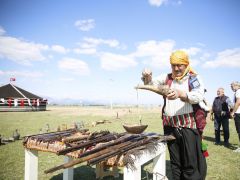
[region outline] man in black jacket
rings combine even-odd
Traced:
[[[214,118],[215,136],[215,143],[216,145],[220,144],[220,130],[221,126],[223,127],[224,137],[224,144],[227,145],[229,144],[229,126],[230,110],[233,106],[233,104],[230,99],[229,97],[225,96],[223,88],[219,88],[217,91],[217,96],[214,100],[212,108],[212,112],[214,113]]]

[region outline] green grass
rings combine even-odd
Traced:
[[[114,108],[113,110],[101,107],[48,107],[49,110],[44,112],[4,112],[0,113],[0,134],[5,137],[11,137],[15,129],[19,129],[21,136],[39,133],[39,128],[45,128],[46,124],[50,124],[50,130],[55,132],[59,125],[66,124],[70,127],[75,122],[83,121],[86,127],[92,131],[109,130],[112,132],[123,132],[122,123],[139,123],[139,115],[142,115],[142,124],[148,124],[147,132],[152,132],[163,133],[160,112],[160,108],[148,109],[139,108],[141,109],[125,107],[127,108]],[[207,158],[208,168],[207,179],[227,179],[234,180],[240,179],[239,173],[240,171],[240,153],[233,153],[232,150],[238,145],[238,140],[233,119],[230,122],[230,140],[231,146],[227,148],[222,145],[218,146],[214,145],[214,135],[213,122],[209,120],[204,134],[206,143],[208,144],[209,154],[211,155]],[[0,179],[4,179],[15,180],[24,179],[24,148],[21,140],[9,144],[0,146],[0,160],[1,164],[0,173]],[[44,174],[44,170],[60,164],[63,162],[63,157],[51,153],[39,152],[39,179],[51,179],[55,180],[62,179],[62,174],[63,170],[61,170],[51,174]],[[75,167],[74,175],[75,179],[80,179],[95,180],[95,167],[90,167],[85,164],[76,165]],[[91,127],[92,122],[102,120],[111,120],[111,123],[97,125],[96,127]],[[169,179],[171,179],[171,175],[169,163],[169,156],[167,152],[167,175]],[[143,172],[143,178],[146,174],[146,171],[151,171],[150,165],[145,165]],[[119,119],[115,118],[118,111]],[[122,179],[122,175],[117,179]],[[111,179],[113,178],[107,177],[106,179]]]

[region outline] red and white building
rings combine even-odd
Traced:
[[[47,103],[47,99],[43,99],[43,98],[29,92],[10,83],[10,84],[5,85],[0,87],[0,112],[13,111],[45,111],[46,109]]]

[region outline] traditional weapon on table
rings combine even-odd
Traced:
[[[134,152],[134,150],[138,150],[143,149],[150,146],[151,144],[151,150],[155,151],[154,150],[155,143],[161,141],[167,141],[175,139],[173,136],[165,136],[154,133],[150,133],[146,134],[140,135],[135,134],[129,135],[131,134],[127,134],[122,136],[118,139],[116,139],[94,148],[94,149],[87,151],[81,154],[78,159],[72,161],[52,168],[44,171],[47,175],[47,173],[51,173],[58,170],[68,168],[80,163],[87,161],[88,161],[88,164],[93,165],[106,160],[112,157],[116,156],[120,156],[126,153],[127,152]],[[95,141],[93,139],[94,143],[89,141],[90,144],[95,144],[99,141],[99,142],[103,142],[99,140]],[[87,144],[88,146],[88,143],[84,143]]]
[[[143,153],[144,152],[140,150],[142,150],[147,151],[151,153],[156,151],[157,150],[157,146],[159,142],[166,142],[171,141],[177,139],[172,135],[162,135],[155,133],[146,133],[147,136],[152,138],[149,143],[143,144],[135,148],[131,149],[126,153],[122,159],[122,164],[128,168],[135,170],[136,168],[134,162],[136,160],[136,156],[137,157]],[[153,140],[156,139],[157,139],[157,141]]]
[[[132,143],[117,149],[113,149],[108,153],[102,155],[95,158],[90,159],[88,162],[89,165],[94,165],[100,162],[105,161],[108,159],[117,155],[120,156],[124,154],[129,151],[133,152],[135,150],[140,150],[148,148],[150,151],[152,151],[156,150],[156,146],[158,145],[158,142],[165,141],[170,141],[175,139],[175,137],[171,135],[166,136],[155,134],[157,133],[153,133],[146,136],[141,136],[135,139],[133,139]],[[147,147],[151,147],[149,148]],[[124,165],[126,165],[125,163]]]
[[[93,149],[85,152],[83,153],[79,156],[80,158],[86,156],[90,154],[92,154],[96,152],[100,151],[109,147],[115,145],[128,141],[129,141],[135,138],[140,137],[140,135],[133,135],[127,134],[123,136],[118,139],[110,141],[110,142],[105,143],[102,145],[100,145],[100,146]]]
[[[51,173],[58,170],[68,168],[80,163],[87,161],[93,158],[95,158],[103,154],[103,153],[107,153],[113,149],[105,149],[104,150],[96,152],[97,153],[91,154],[89,155],[67,163],[60,165],[44,171],[44,173]],[[125,146],[127,145],[125,144],[129,144],[132,142],[128,141],[120,144],[118,144],[113,147],[117,149],[122,147]]]
[[[103,131],[99,132],[95,132],[91,134],[87,133],[89,134],[76,134],[72,136],[63,138],[62,141],[64,143],[68,143],[82,140],[86,140],[95,139],[99,137],[101,137],[105,135],[110,134],[110,132],[108,131]]]
[[[116,148],[112,148],[110,152],[89,160],[88,163],[90,165],[94,165],[98,163],[106,160],[112,157],[117,155],[121,155],[131,149],[139,146],[139,145],[147,143],[147,140],[144,140],[144,137],[139,137],[139,141],[134,141],[129,143],[125,146],[115,149]]]
[[[39,134],[24,136],[23,145],[25,145],[30,137],[32,139],[37,139],[38,141],[42,141],[44,142],[54,140],[58,140],[56,139],[60,140],[61,137],[64,137],[69,136],[78,131],[75,129],[69,129],[67,130],[66,130],[58,132],[51,132],[47,133]],[[85,132],[85,130],[83,131],[79,131],[81,132]]]
[[[84,162],[102,155],[108,153],[112,151],[128,145],[131,144],[133,139],[141,137],[138,135],[126,135],[112,142],[105,143],[105,144],[92,150],[86,152],[81,155],[79,159],[63,164],[60,165],[44,171],[47,175],[47,173],[51,173],[58,170],[68,168],[80,163]]]
[[[118,139],[116,138],[120,137],[112,134],[108,134],[104,136],[102,136],[91,141],[88,141],[84,143],[78,144],[80,145],[72,146],[72,147],[57,151],[57,155],[64,155],[70,152],[83,148],[88,147],[97,143],[102,142],[110,141],[114,139]]]
[[[134,88],[137,89],[141,89],[148,90],[154,92],[163,96],[166,96],[168,94],[169,90],[170,89],[168,85],[161,85],[157,86],[153,85],[138,85]]]
[[[150,150],[148,151],[155,151],[157,146],[159,142],[165,142],[175,140],[175,137],[172,135],[162,135],[155,133],[148,133],[140,136],[131,140],[132,143],[126,146],[116,149],[112,149],[108,154],[104,154],[95,158],[89,160],[88,163],[88,164],[93,165],[106,160],[117,155],[120,156],[127,152],[131,153],[137,150],[148,149]],[[111,147],[110,148],[111,150]]]
[[[164,135],[163,135],[156,133],[146,133],[145,135],[149,137],[153,137],[156,138],[161,142],[166,142],[171,141],[176,139],[172,134]]]
[[[69,143],[73,142],[87,139],[89,136],[89,134],[85,134],[87,135],[80,135],[73,137],[72,136],[68,137],[62,138],[62,142],[65,143]]]
[[[37,137],[49,135],[49,136],[54,135],[68,133],[72,132],[76,132],[79,130],[75,129],[68,129],[66,130],[54,132],[50,132],[38,134],[28,135],[23,137]],[[83,129],[85,130],[80,130],[83,131],[88,131],[88,129]]]

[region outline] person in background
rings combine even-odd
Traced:
[[[224,136],[224,145],[227,146],[229,145],[229,135],[230,137],[229,130],[229,126],[230,110],[233,106],[233,104],[230,99],[229,97],[225,96],[224,92],[224,88],[219,88],[217,91],[217,97],[215,97],[212,107],[212,112],[214,115],[214,119],[215,137],[215,144],[218,145],[220,144],[220,129],[222,125]]]
[[[203,101],[199,102],[199,106],[205,111],[205,117],[207,117],[207,115],[210,111],[210,107],[209,109],[207,101],[204,97]],[[206,91],[208,90],[204,89],[204,93],[208,92]]]
[[[183,51],[179,50],[172,53],[170,57],[170,61],[172,72],[169,74],[163,74],[152,80],[152,71],[144,69],[142,73],[142,79],[145,85],[153,85],[158,86],[167,84],[171,87],[168,93],[164,99],[165,102],[162,111],[163,126],[165,135],[173,135],[176,139],[167,143],[170,155],[170,159],[173,179],[178,180],[203,180],[206,176],[207,166],[205,157],[203,155],[201,148],[201,138],[196,126],[195,118],[192,104],[197,104],[203,100],[204,96],[204,86],[198,74],[190,67],[188,55]],[[166,82],[167,78],[172,79],[171,86]]]
[[[231,112],[230,116],[233,117],[234,117],[235,124],[237,133],[238,133],[239,141],[239,147],[235,150],[233,151],[236,152],[240,152],[240,82],[239,82],[236,81],[231,83],[231,89],[235,92],[234,97],[234,106]]]

